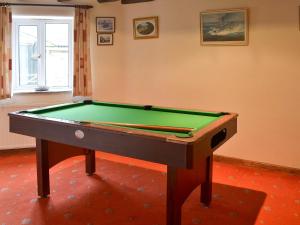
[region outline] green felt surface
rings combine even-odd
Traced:
[[[206,126],[210,123],[220,118],[221,114],[206,113],[178,110],[174,109],[154,108],[151,110],[144,110],[143,107],[138,106],[98,103],[88,104],[79,103],[40,110],[32,110],[31,113],[44,117],[76,121],[88,121],[109,122],[126,123],[137,124],[152,125],[165,126],[182,127],[193,128],[194,132]],[[188,137],[191,135],[173,132],[167,132],[148,130],[151,132],[173,134],[182,137]]]

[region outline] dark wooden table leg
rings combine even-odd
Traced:
[[[177,169],[172,167],[168,166],[167,173],[167,225],[181,225],[181,210],[182,204],[183,204],[178,195],[178,186],[177,188],[178,178]]]
[[[48,150],[48,142],[45,140],[40,139],[36,139],[36,151],[37,171],[37,176],[38,194],[39,196],[45,198],[50,194],[49,172]]]
[[[93,150],[87,150],[86,157],[86,171],[87,175],[91,176],[92,175],[95,173],[95,151]]]
[[[36,147],[37,169],[37,173],[38,195],[41,197],[47,197],[50,193],[49,170],[51,168],[60,162],[71,157],[79,155],[86,155],[86,173],[89,175],[93,175],[95,171],[95,150],[85,150],[85,149],[67,145],[40,139],[36,139]]]
[[[212,172],[213,156],[208,156],[206,160],[206,166],[205,172],[206,170],[205,178],[205,182],[201,184],[201,197],[200,201],[206,206],[209,206],[211,202],[212,196]]]
[[[167,225],[181,225],[181,211],[182,205],[177,204],[172,202],[173,203],[169,202],[167,208]]]
[[[181,209],[183,204],[193,190],[201,183],[202,177],[200,172],[200,168],[198,169],[181,169],[175,168],[168,166],[167,173],[167,225],[181,225]]]

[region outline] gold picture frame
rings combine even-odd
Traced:
[[[201,45],[249,45],[249,10],[246,8],[240,8],[238,9],[231,9],[213,10],[205,11],[200,13],[200,31]]]
[[[138,40],[139,39],[145,39],[158,38],[159,36],[159,20],[158,16],[152,16],[154,17],[149,17],[137,18],[133,19],[133,31],[134,39]]]

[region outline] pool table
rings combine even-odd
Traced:
[[[212,190],[212,176],[213,152],[237,132],[237,113],[216,112],[159,107],[144,105],[121,104],[87,100],[77,103],[71,103],[9,113],[10,123],[10,132],[31,136],[36,138],[38,196],[46,197],[50,194],[49,177],[49,169],[58,163],[68,158],[79,155],[85,155],[86,165],[86,173],[92,176],[95,171],[95,151],[101,151],[167,165],[167,225],[181,225],[181,208],[186,199],[195,188],[200,185],[201,195],[200,202],[208,206],[211,202]]]

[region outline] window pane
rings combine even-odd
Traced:
[[[38,83],[38,60],[39,58],[37,46],[37,26],[19,26],[19,67],[20,79],[19,81],[21,86],[24,85],[37,85]]]
[[[69,24],[46,24],[46,85],[54,87],[60,87],[64,86],[65,87],[69,85]]]

